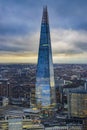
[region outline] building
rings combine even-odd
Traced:
[[[87,118],[83,120],[83,130],[87,130]]]
[[[37,117],[37,115],[38,111],[34,111],[34,110],[29,109],[27,110],[11,110],[13,111],[7,110],[9,111],[5,110],[4,111],[4,116],[0,115],[0,130],[30,130],[28,129],[35,130],[44,130],[44,126],[40,123],[40,121]]]
[[[68,130],[83,130],[82,124],[75,124],[74,123],[66,125],[68,126]]]
[[[72,90],[74,91],[70,91],[68,97],[68,113],[69,117],[76,117],[83,118],[87,117],[87,91],[85,90]]]
[[[68,127],[66,126],[54,126],[50,127],[46,127],[45,130],[68,130]]]
[[[52,53],[51,46],[50,33],[49,22],[48,18],[48,14],[47,7],[44,7],[43,9],[43,13],[41,26],[40,43],[39,47],[38,60],[37,71],[36,76],[36,80],[35,93],[36,103],[37,107],[42,108],[42,107],[46,107],[47,108],[51,106],[55,106],[56,102],[55,95],[55,91],[54,74],[53,68]]]
[[[20,119],[16,118],[14,119],[13,117],[13,119],[9,119],[8,122],[8,130],[22,130],[22,119],[18,118]]]
[[[6,79],[2,78],[1,80],[0,78],[0,96],[4,96],[9,98],[10,96],[11,98],[11,87],[9,82],[8,79]]]
[[[45,130],[83,130],[82,125],[80,124],[67,124],[69,125],[62,126],[58,126],[46,127]]]
[[[7,97],[4,97],[0,96],[0,107],[3,106],[7,106],[9,103],[9,101]]]

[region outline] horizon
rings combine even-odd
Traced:
[[[14,63],[9,63],[11,62],[7,63],[0,63],[0,65],[16,65],[17,64],[17,65],[21,64],[25,65],[23,64],[33,65],[37,65],[37,63],[26,63],[28,62],[24,63],[17,63],[18,62]],[[53,63],[53,65],[87,65],[87,63]]]
[[[78,1],[64,0],[59,1],[55,0],[56,1],[52,0],[49,2],[49,0],[43,0],[35,2],[31,0],[25,0],[27,1],[19,0],[12,0],[14,1],[8,0],[1,0],[0,3],[0,19],[1,17],[0,24],[0,64],[6,63],[7,64],[22,63],[37,64],[37,62],[39,46],[40,33],[41,25],[42,14],[44,5],[47,5],[48,9],[49,21],[51,38],[51,42],[53,55],[53,62],[59,64],[87,64],[87,60],[86,62],[87,56],[87,18],[85,14],[87,10],[86,6],[87,2],[86,0],[76,0]]]

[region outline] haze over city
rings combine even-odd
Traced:
[[[53,53],[53,57],[54,63],[87,63],[86,58],[87,60],[87,19],[86,15],[87,9],[87,1],[85,0],[39,0],[35,1],[29,0],[0,0],[0,63],[37,63],[37,59],[39,44],[40,33],[40,29],[42,13],[42,9],[44,5],[47,5],[49,13],[50,28],[51,38],[52,49]]]

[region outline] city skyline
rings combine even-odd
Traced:
[[[50,0],[42,0],[35,2],[31,0],[25,0],[27,1],[21,0],[12,0],[14,1],[8,0],[1,0],[0,3],[0,63],[37,63],[37,56],[38,52],[39,42],[40,33],[39,33],[41,22],[41,11],[44,5],[47,5],[49,13],[50,21],[51,39],[52,43],[53,59],[54,63],[87,63],[86,61],[87,55],[87,44],[87,18],[85,14],[87,10],[87,1],[85,0],[78,0],[74,1],[68,0],[63,0],[59,1],[55,0],[48,1]]]

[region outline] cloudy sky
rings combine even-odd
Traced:
[[[14,62],[23,63],[27,63],[25,62],[32,63],[37,63],[37,59],[39,43],[40,31],[41,22],[43,6],[47,5],[48,9],[50,26],[51,36],[51,42],[52,46],[53,58],[54,63],[87,63],[87,0],[0,0],[0,63],[16,63]]]

